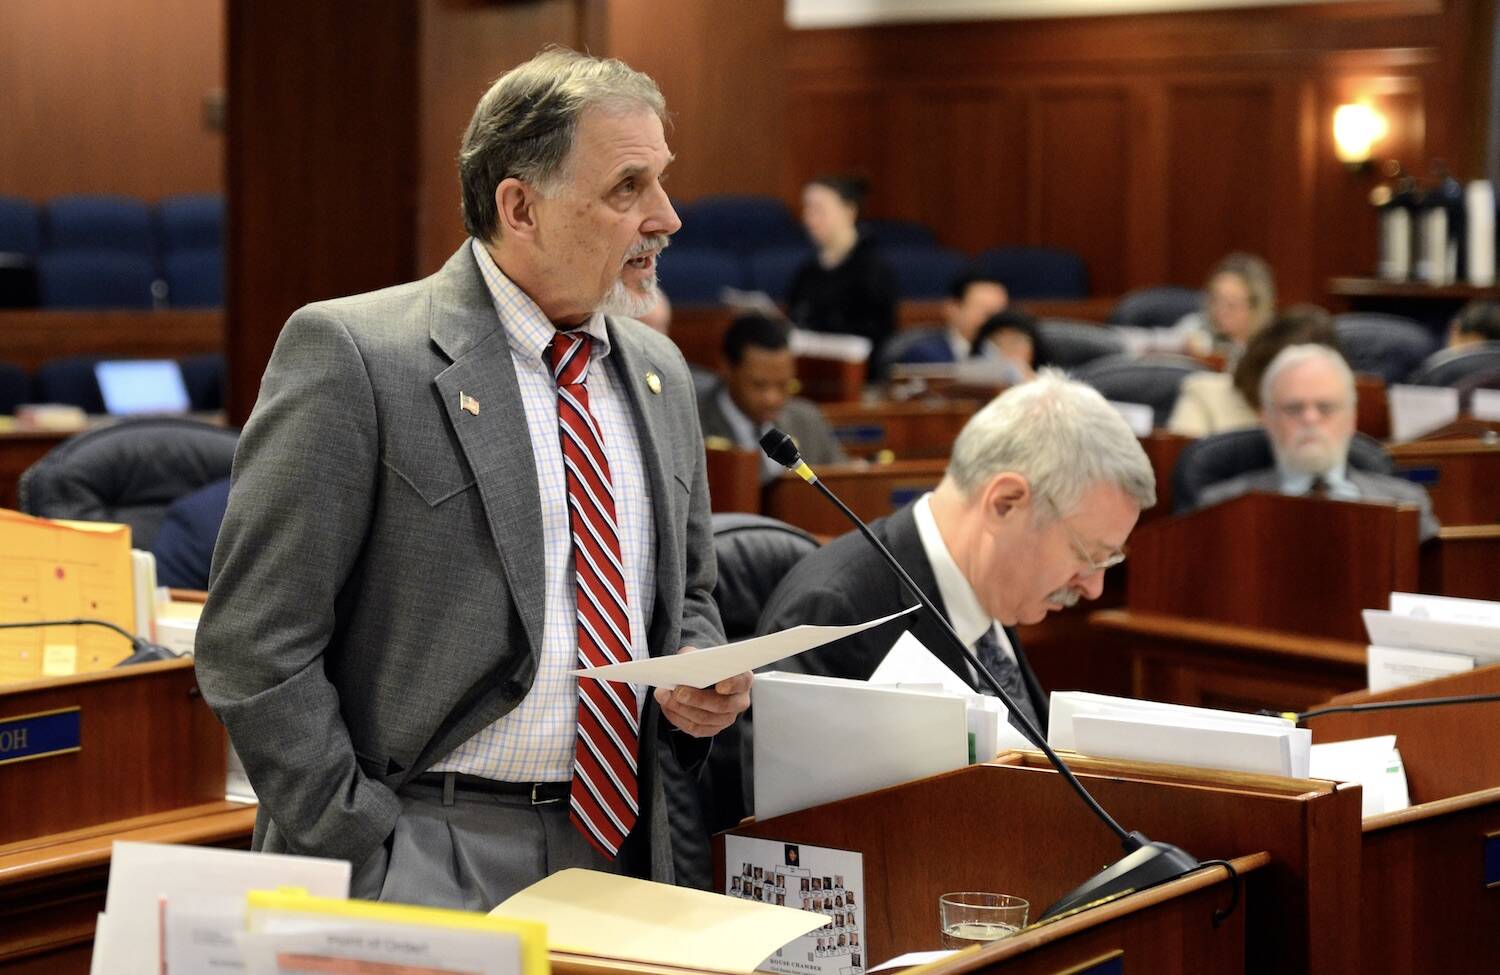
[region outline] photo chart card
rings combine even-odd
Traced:
[[[779,841],[730,835],[725,838],[726,874],[724,894],[823,914],[829,919],[822,927],[785,945],[760,966],[760,970],[790,975],[863,975],[865,968],[865,896],[861,853]]]

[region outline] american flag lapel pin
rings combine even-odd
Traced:
[[[469,396],[460,390],[459,399],[459,405],[460,409],[474,416],[478,416],[480,411],[479,402],[473,397]]]

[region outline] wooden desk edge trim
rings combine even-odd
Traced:
[[[177,659],[138,664],[127,667],[73,675],[8,683],[0,687],[0,709],[8,698],[85,684],[128,679],[161,671],[180,669],[192,670],[194,665],[193,657],[183,657]]]
[[[1362,833],[1373,833],[1489,805],[1500,805],[1500,786],[1410,806],[1406,809],[1367,817],[1362,822]]]
[[[1089,624],[1131,634],[1197,642],[1233,649],[1248,648],[1300,659],[1312,659],[1339,664],[1357,665],[1362,668],[1366,665],[1366,644],[1198,619],[1123,609],[1097,610],[1089,616]]]
[[[1062,757],[1076,773],[1135,781],[1215,789],[1252,790],[1269,797],[1299,800],[1337,792],[1337,784],[1327,780],[1306,779],[1183,765],[1096,757],[1063,750]],[[1040,750],[1016,749],[1001,754],[987,764],[1047,771],[1055,771]]]
[[[1026,953],[1042,946],[1180,896],[1230,881],[1229,873],[1217,864],[1202,867],[1183,877],[1134,893],[1115,901],[1027,930],[972,953],[966,952],[950,964],[939,962],[922,969],[935,975],[962,975]],[[1266,851],[1233,858],[1229,861],[1240,878],[1271,863],[1271,856]],[[1235,910],[1243,912],[1246,908],[1243,896]]]
[[[111,856],[113,843],[117,841],[137,841],[200,845],[231,839],[253,831],[257,806],[243,805],[236,808],[226,809],[199,816],[146,825],[47,846],[32,846],[0,857],[0,888],[24,883],[62,872],[71,872],[107,865]]]

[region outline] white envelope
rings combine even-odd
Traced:
[[[1400,592],[1391,592],[1389,610],[1397,615],[1421,619],[1432,619],[1449,622],[1471,623],[1481,625],[1500,626],[1500,602],[1493,601]]]
[[[964,696],[875,686],[863,681],[771,672],[757,676],[751,691],[755,720],[753,756],[755,816],[760,820],[966,766],[968,758],[966,703]]]
[[[1085,755],[1305,778],[1309,770],[1310,731],[1296,728],[1286,721],[1281,729],[1258,727],[1242,723],[1195,720],[1180,720],[1170,723],[1151,718],[1078,715],[1072,719],[1077,750]]]
[[[1482,664],[1500,662],[1500,626],[1408,617],[1385,611],[1366,609],[1362,613],[1370,644],[1383,647],[1425,650],[1469,655]]]
[[[1083,750],[1076,746],[1073,725],[1075,716],[1085,714],[1125,717],[1146,718],[1160,722],[1203,720],[1230,721],[1255,727],[1286,728],[1291,724],[1282,717],[1250,714],[1105,695],[1080,691],[1055,691],[1050,695],[1048,741],[1054,749]]]
[[[1433,651],[1386,647],[1372,645],[1367,648],[1367,682],[1369,691],[1377,693],[1454,674],[1472,670],[1475,666],[1475,658],[1471,656]]]

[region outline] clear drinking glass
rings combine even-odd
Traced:
[[[1012,935],[1026,925],[1030,902],[1016,896],[997,893],[968,891],[948,893],[941,896],[939,901],[942,939],[942,947],[952,949],[987,943]]]

